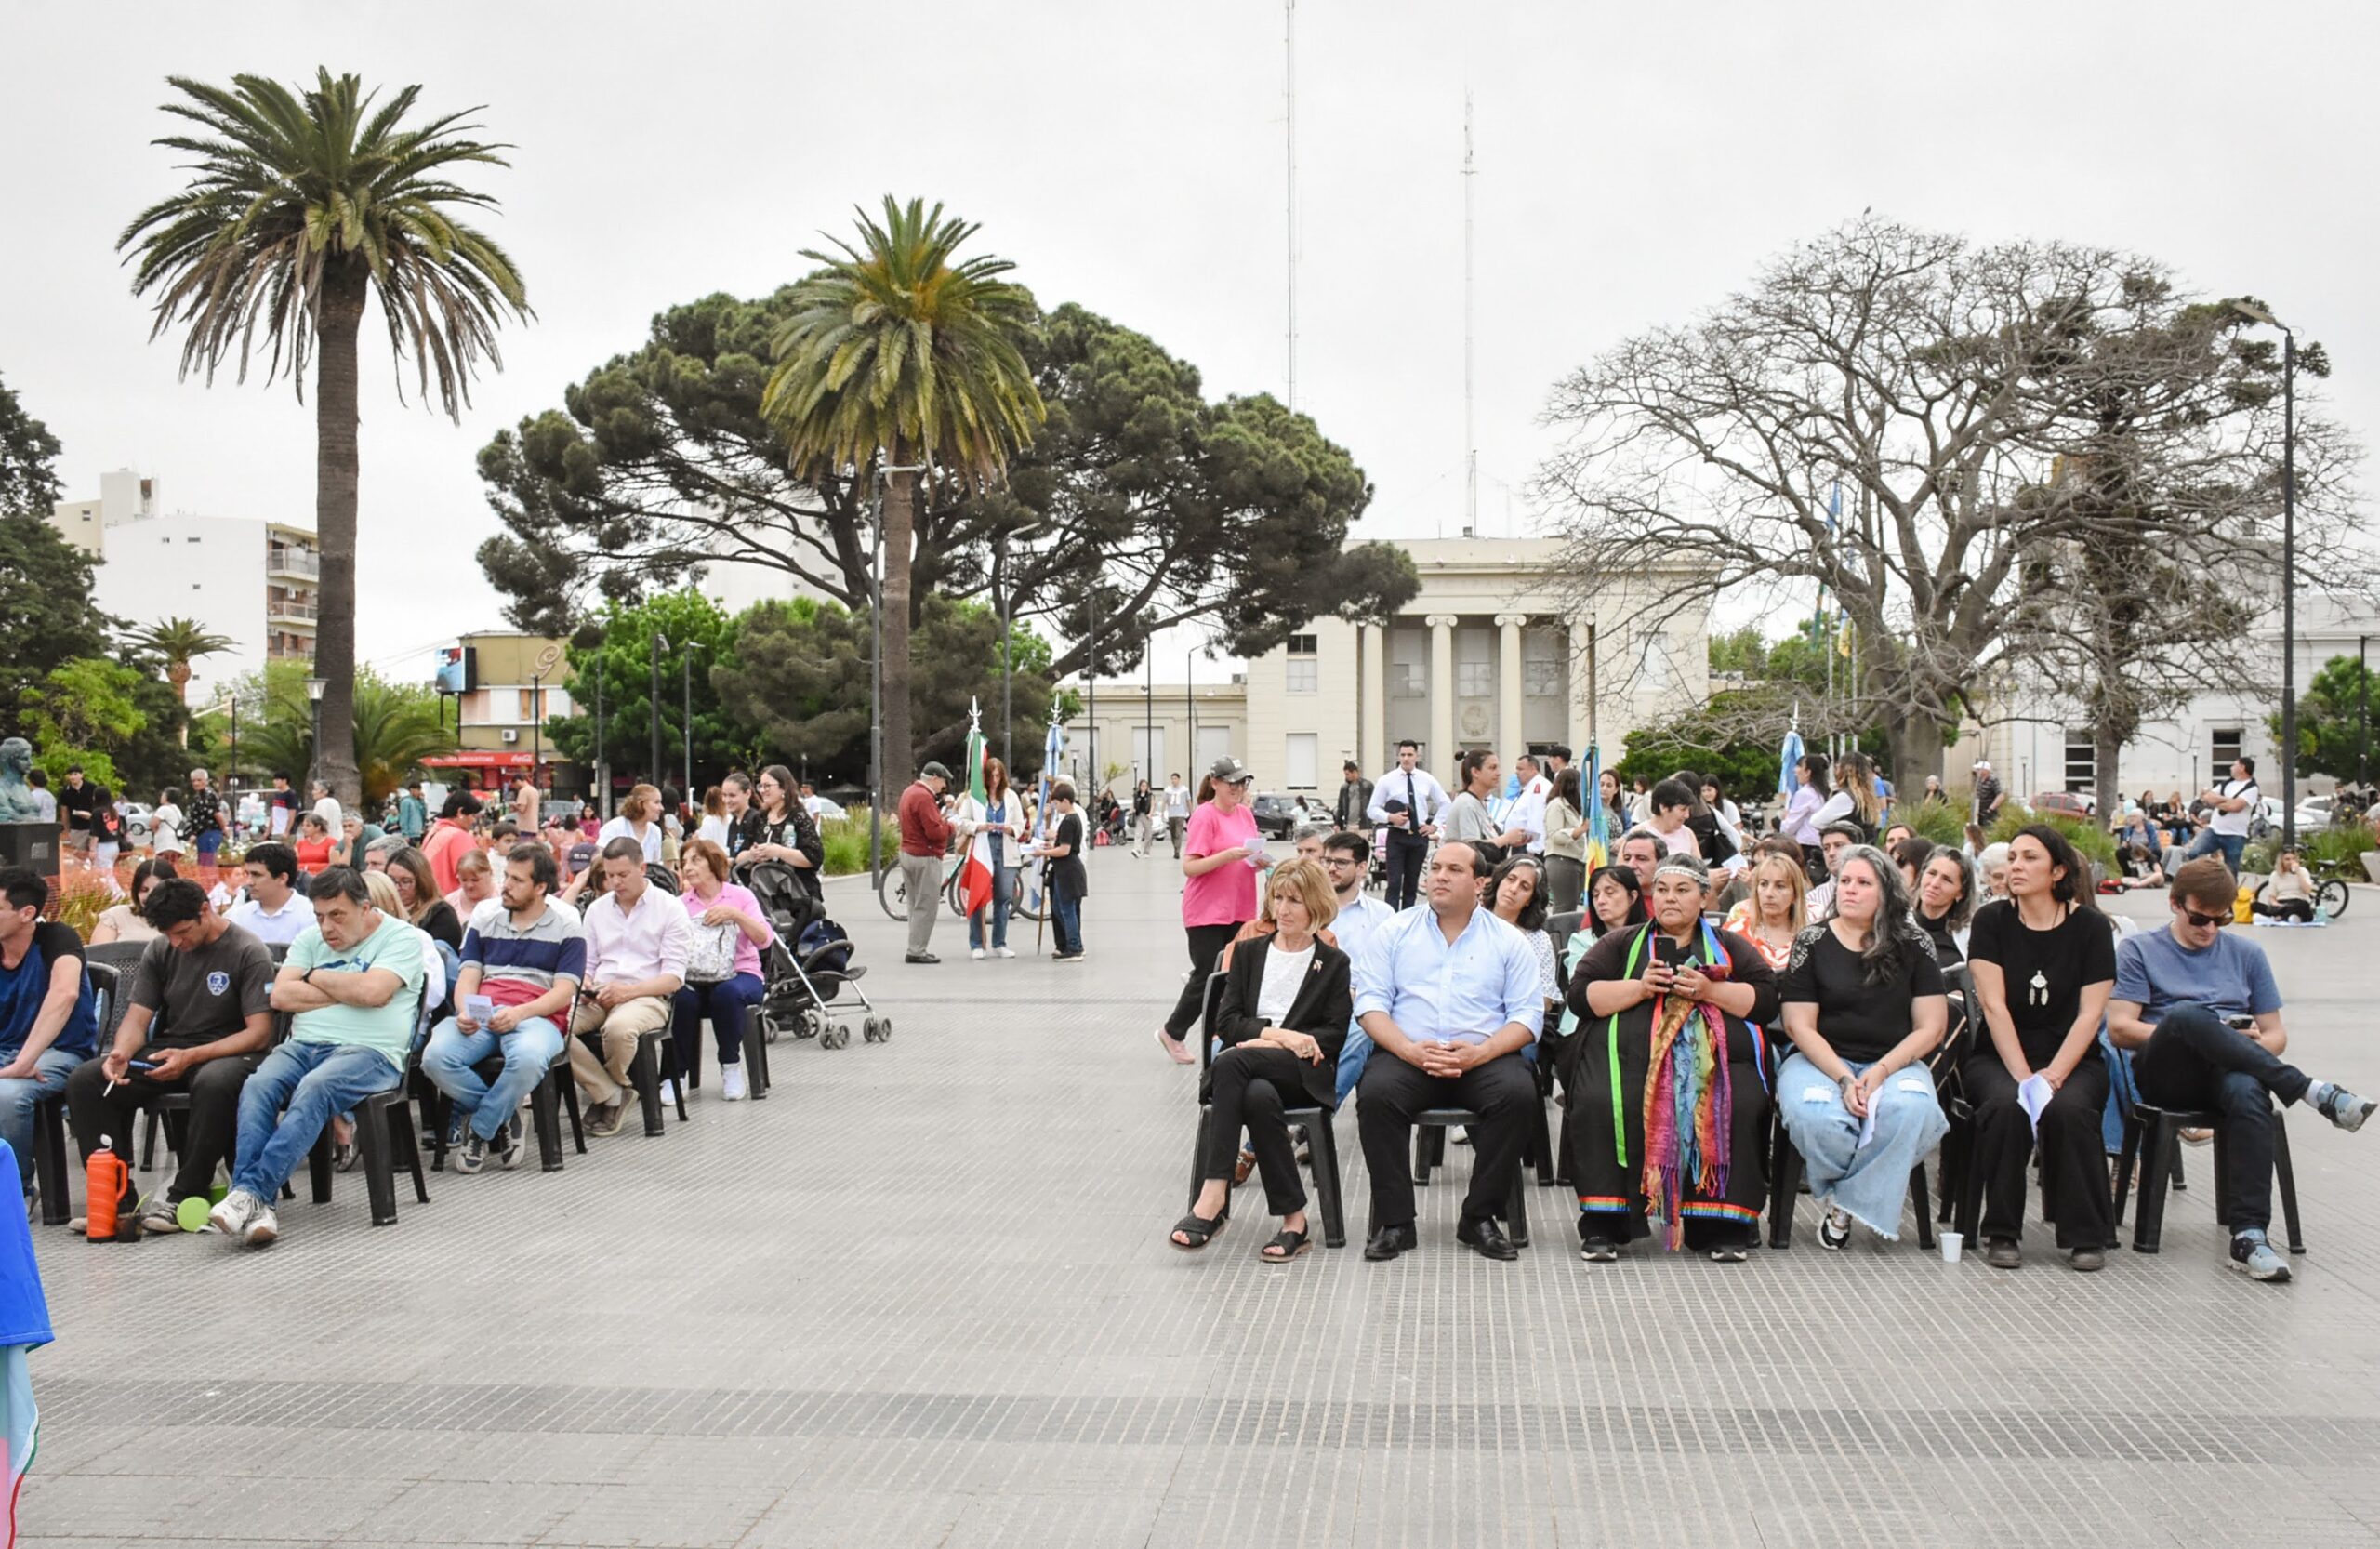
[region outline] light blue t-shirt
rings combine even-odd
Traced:
[[[2167,928],[2126,937],[2118,947],[2117,973],[2111,999],[2143,1005],[2145,1020],[2154,1026],[2174,1004],[2188,1001],[2203,1003],[2219,1015],[2261,1015],[2280,1010],[2282,1001],[2263,948],[2236,931],[2219,932],[2210,947],[2196,951],[2184,947]]]
[[[289,967],[347,973],[386,968],[401,980],[401,988],[381,1007],[336,1005],[295,1016],[291,1042],[367,1046],[381,1053],[402,1071],[410,1053],[425,975],[421,933],[394,915],[383,915],[378,928],[356,947],[342,952],[328,947],[318,927],[308,927],[291,946],[284,964]]]

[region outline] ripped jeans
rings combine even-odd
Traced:
[[[1874,1096],[1875,1132],[1861,1145],[1862,1120],[1850,1113],[1835,1082],[1797,1052],[1787,1058],[1777,1078],[1776,1095],[1781,1123],[1803,1160],[1813,1198],[1825,1199],[1888,1239],[1897,1239],[1911,1170],[1939,1142],[1949,1127],[1929,1070],[1919,1063],[1889,1076]],[[1871,1063],[1844,1062],[1855,1075],[1863,1074]]]

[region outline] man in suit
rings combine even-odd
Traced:
[[[1367,812],[1373,821],[1386,825],[1387,900],[1392,909],[1408,909],[1414,904],[1430,841],[1449,800],[1435,777],[1419,767],[1418,743],[1407,738],[1397,745],[1397,765],[1377,782]]]

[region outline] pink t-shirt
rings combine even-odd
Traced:
[[[1257,917],[1257,871],[1245,864],[1236,862],[1185,880],[1183,897],[1183,916],[1185,926],[1239,924]],[[1259,844],[1257,825],[1250,808],[1242,803],[1226,815],[1210,801],[1197,807],[1188,822],[1184,855],[1211,855],[1236,846]]]

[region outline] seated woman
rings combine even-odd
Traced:
[[[1567,1052],[1572,1177],[1578,1191],[1582,1259],[1614,1261],[1623,1242],[1646,1235],[1648,1212],[1666,1221],[1668,1246],[1705,1250],[1714,1263],[1743,1262],[1765,1196],[1763,1153],[1766,1137],[1765,1039],[1759,1027],[1778,1015],[1774,972],[1751,942],[1736,933],[1712,930],[1702,918],[1710,874],[1697,858],[1672,854],[1653,878],[1651,923],[1607,934],[1590,950],[1571,982],[1567,997],[1584,1029]]]
[[[1806,924],[1807,879],[1798,859],[1772,853],[1764,854],[1752,870],[1751,893],[1728,913],[1722,929],[1743,936],[1773,971],[1781,970],[1789,960],[1792,943]]]
[[[1990,1033],[1960,1063],[1961,1084],[1976,1109],[1973,1162],[1985,1181],[1985,1203],[1978,1231],[1991,1266],[2018,1268],[2030,1161],[2037,1149],[2043,1165],[2044,1201],[2053,1203],[2057,1243],[2077,1271],[2097,1271],[2112,1232],[2112,1208],[2100,1127],[2110,1083],[2096,1040],[2117,973],[2115,933],[2109,921],[2093,904],[2085,867],[2065,837],[2045,824],[2022,828],[2010,841],[2009,899],[1990,901],[1976,912],[1970,940],[1970,969],[1982,1022]],[[2035,1125],[2020,1099],[2020,1087],[2039,1075],[2052,1090]]]
[[[2304,868],[2295,849],[2283,849],[2276,859],[2276,868],[2250,907],[2254,914],[2283,921],[2309,922],[2314,919],[2315,893],[2312,875]]]
[[[1310,1245],[1305,1195],[1284,1115],[1292,1099],[1329,1109],[1334,1103],[1337,1057],[1353,1017],[1351,969],[1347,955],[1316,937],[1337,914],[1336,894],[1318,864],[1295,858],[1274,868],[1266,883],[1263,916],[1276,927],[1271,934],[1242,942],[1234,955],[1211,1029],[1223,1046],[1202,1079],[1208,1104],[1200,1164],[1202,1185],[1191,1211],[1177,1224],[1167,1239],[1178,1250],[1199,1251],[1227,1224],[1235,1158],[1242,1128],[1246,1128],[1272,1212],[1282,1217],[1282,1228],[1260,1251],[1266,1262],[1282,1263],[1304,1253]]]
[[[696,947],[726,949],[707,952],[708,961],[699,964],[690,953],[686,981],[673,995],[673,1035],[680,1071],[692,1072],[699,1067],[702,1020],[707,1017],[712,1026],[721,1069],[722,1100],[738,1102],[749,1094],[742,1057],[746,1010],[763,1001],[765,991],[759,954],[774,937],[761,906],[748,890],[729,880],[730,861],[722,846],[698,838],[682,844],[679,867],[684,906]],[[707,971],[704,977],[695,977],[698,965]]]
[[[88,939],[92,946],[112,943],[145,943],[158,938],[161,933],[150,925],[139,912],[150,894],[160,881],[177,877],[174,861],[168,856],[141,863],[133,872],[130,901],[111,906],[100,913]]]
[[[1543,927],[1550,907],[1542,864],[1535,857],[1525,854],[1510,856],[1494,869],[1490,879],[1488,900],[1492,913],[1515,928],[1528,940],[1538,963],[1544,998],[1550,1002],[1558,1001],[1562,993],[1553,941]]]
[[[299,866],[309,875],[318,874],[331,865],[334,842],[326,822],[320,814],[309,813],[301,819],[299,834],[294,846]]]
[[[1920,1066],[1943,1040],[1947,1021],[1943,979],[1930,945],[1911,920],[1897,866],[1871,845],[1846,851],[1837,872],[1833,918],[1801,933],[1778,986],[1784,1026],[1794,1046],[1777,1077],[1780,1118],[1788,1137],[1805,1160],[1810,1191],[1830,1205],[1818,1231],[1820,1246],[1835,1251],[1847,1246],[1855,1219],[1888,1240],[1897,1238],[1911,1171],[1949,1128],[1931,1074]]]
[[[1932,947],[1938,966],[1947,972],[1964,964],[1977,886],[1973,862],[1960,851],[1943,848],[1929,854],[1917,883],[1912,918]]]

